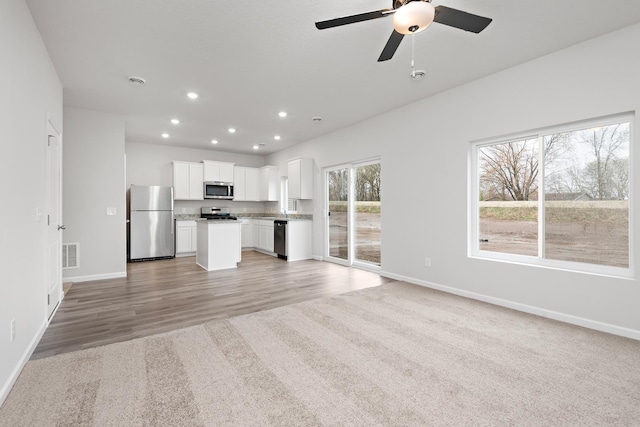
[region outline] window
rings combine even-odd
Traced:
[[[541,130],[534,134],[501,141],[474,144],[472,149],[473,187],[471,204],[470,251],[471,256],[512,261],[584,271],[625,276],[632,275],[630,260],[630,152],[633,116],[626,115]]]
[[[298,201],[294,199],[290,199],[288,196],[288,181],[287,177],[282,177],[281,180],[280,192],[279,205],[279,211],[287,214],[292,213],[297,213],[298,207]]]

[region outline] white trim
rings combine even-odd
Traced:
[[[591,329],[637,340],[640,340],[640,330],[633,329],[576,316],[542,308],[519,303],[469,291],[459,289],[409,277],[381,270],[380,275],[389,278],[414,284],[456,295],[523,312]]]
[[[70,281],[74,283],[84,282],[91,281],[102,280],[127,277],[127,272],[126,271],[122,272],[109,273],[92,275],[69,277],[63,277],[64,281]]]
[[[312,255],[312,257],[311,258],[318,261],[324,261],[323,257],[319,255]]]
[[[39,342],[47,328],[47,321],[45,320],[35,335],[20,359],[19,363],[15,367],[0,391],[0,405],[1,407],[26,364],[35,350]]]
[[[175,256],[176,258],[183,257],[192,257],[196,255],[196,252],[194,251],[189,251],[191,252],[176,253]],[[242,249],[245,250],[245,248]]]
[[[376,273],[379,273],[381,269],[380,265],[379,265],[372,263],[361,261],[355,261],[355,259],[352,265],[352,266],[359,269],[368,271]]]

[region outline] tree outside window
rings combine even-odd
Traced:
[[[619,122],[574,130],[546,133],[533,137],[481,146],[477,147],[478,205],[478,248],[482,251],[531,256],[547,259],[629,268],[629,171],[630,121]]]

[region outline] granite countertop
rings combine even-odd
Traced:
[[[213,219],[197,218],[195,221],[198,223],[203,223],[219,225],[220,224],[239,224],[239,221],[235,220],[231,220],[225,219],[227,220],[219,219]]]
[[[258,219],[267,220],[284,219],[292,221],[295,220],[312,220],[314,215],[308,214],[290,214],[286,217],[280,213],[279,214],[267,213],[260,213],[256,214],[246,213],[231,213],[231,215],[235,216],[239,219]],[[175,220],[184,221],[190,221],[197,220],[201,219],[198,214],[174,214]]]

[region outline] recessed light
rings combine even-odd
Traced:
[[[169,138],[169,134],[168,133],[164,133],[160,135],[164,138]]]
[[[287,114],[285,111],[282,111],[278,113],[279,117],[284,118],[288,115]]]
[[[259,148],[259,146],[258,145],[254,145],[253,148],[254,150],[258,150]]]
[[[279,140],[282,138],[278,135],[275,135],[274,138],[275,140]]]
[[[180,120],[178,119],[173,118],[175,119],[171,119],[171,123],[175,125],[176,125],[180,123]]]
[[[317,117],[313,117],[312,120],[315,123],[321,123],[323,119],[321,118],[323,117],[315,116]]]
[[[187,95],[190,99],[194,100],[198,98],[198,94],[194,92],[189,92]]]
[[[229,128],[228,131],[230,133],[235,133],[236,131],[236,129],[234,128]]]
[[[213,139],[212,141],[211,139],[211,143],[215,145],[216,144],[218,144],[218,140]]]

